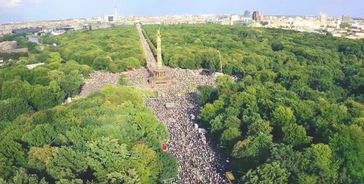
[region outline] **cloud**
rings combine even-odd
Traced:
[[[15,8],[25,3],[28,3],[35,4],[39,3],[43,0],[0,0],[0,8]]]

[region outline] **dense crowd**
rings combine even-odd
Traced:
[[[85,80],[85,83],[82,88],[81,92],[79,96],[82,97],[83,97],[87,96],[93,92],[100,90],[101,88],[107,84],[116,85],[114,86],[118,85],[118,81],[120,76],[120,74],[107,72],[96,71],[92,73],[91,73],[89,78]]]
[[[215,86],[215,78],[201,74],[201,70],[193,70],[175,69],[166,67],[167,74],[172,81],[170,85],[166,86],[158,86],[154,89],[159,95],[154,98],[150,98],[146,99],[146,103],[155,113],[159,120],[165,124],[168,129],[170,135],[170,139],[166,144],[168,153],[178,161],[179,165],[179,176],[172,183],[226,183],[225,177],[221,174],[225,171],[225,161],[220,158],[213,149],[212,145],[205,136],[204,132],[198,126],[195,121],[198,114],[199,107],[196,101],[196,92],[198,86],[206,85]],[[101,72],[94,72],[86,81],[82,89],[81,96],[86,95],[101,88],[106,84],[111,84],[116,85],[120,75],[111,73]],[[135,69],[123,73],[128,80],[129,85],[141,88],[150,88],[148,81],[150,74],[146,68]],[[173,107],[167,109],[166,104],[173,104]]]
[[[171,183],[180,183],[184,184],[197,183],[203,183],[220,184],[227,183],[223,174],[225,170],[225,161],[221,159],[214,150],[211,143],[206,138],[205,131],[197,126],[195,120],[198,114],[199,107],[196,102],[197,98],[196,93],[199,86],[209,85],[214,87],[216,78],[210,76],[202,75],[200,70],[188,70],[177,68],[173,68],[165,67],[166,74],[172,82],[168,85],[162,86],[157,86],[153,89],[158,93],[158,97],[146,99],[146,104],[153,110],[160,121],[165,124],[168,129],[170,135],[170,139],[166,144],[167,148],[166,152],[176,159],[179,164],[179,176]],[[136,86],[142,88],[150,88],[148,81],[150,78],[150,73],[147,68],[142,68],[122,73],[128,80],[129,85]],[[152,53],[145,40],[140,28],[138,28],[142,43],[147,59],[148,67],[153,67],[155,60]]]
[[[220,158],[213,149],[212,145],[205,136],[204,131],[196,124],[195,120],[198,115],[199,106],[197,104],[196,90],[200,86],[207,85],[214,86],[216,78],[210,76],[202,75],[200,70],[186,70],[177,68],[175,69],[166,67],[166,72],[171,80],[171,84],[166,86],[157,86],[153,89],[158,93],[158,97],[146,99],[146,103],[155,113],[159,120],[165,124],[168,129],[170,135],[170,139],[166,144],[168,153],[178,161],[179,165],[179,177],[172,183],[227,183],[223,174],[225,170],[225,161]],[[143,68],[123,73],[127,78],[130,85],[137,86],[141,88],[151,88],[147,80],[150,75],[147,69]],[[173,104],[173,107],[167,107],[167,104]]]
[[[170,140],[166,143],[167,147],[167,152],[179,162],[179,167],[180,175],[173,183],[226,183],[223,175],[222,174],[224,170],[224,161],[220,159],[216,153],[214,152],[210,143],[206,138],[204,133],[199,130],[194,121],[194,117],[198,114],[195,98],[190,94],[180,96],[168,95],[156,98],[151,98],[146,100],[147,105],[153,109],[159,120],[163,122],[167,126],[170,136]],[[166,108],[166,104],[171,102],[176,105],[172,108]]]

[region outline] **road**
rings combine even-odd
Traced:
[[[149,71],[153,71],[154,68],[155,70],[156,64],[156,60],[150,47],[145,37],[144,36],[140,23],[136,25],[138,31],[141,43],[146,59],[147,64],[147,68]]]

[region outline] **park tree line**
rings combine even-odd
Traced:
[[[107,85],[103,90],[83,99],[66,106],[59,106],[31,114],[23,115],[10,122],[2,122],[0,129],[0,179],[0,183],[131,183],[159,183],[177,176],[177,164],[174,159],[161,151],[161,145],[168,137],[166,129],[162,124],[158,122],[151,110],[144,105],[143,96],[150,94],[125,87],[115,88]]]
[[[47,109],[63,103],[67,97],[73,97],[79,93],[86,77],[87,77],[92,70],[89,66],[80,64],[73,60],[62,62],[58,53],[50,52],[45,55],[38,55],[19,59],[14,65],[1,69],[0,70],[0,117],[0,121],[13,121],[19,114],[38,111]],[[29,70],[26,65],[40,60],[44,61],[46,63],[31,70]]]
[[[63,103],[67,98],[76,96],[80,91],[85,80],[93,70],[102,70],[114,72],[118,72],[144,65],[144,58],[143,53],[140,47],[139,37],[135,28],[130,26],[123,26],[121,27],[92,31],[76,31],[67,33],[61,36],[49,36],[41,37],[42,45],[38,45],[26,41],[25,35],[20,35],[10,34],[3,37],[2,40],[12,41],[16,41],[23,47],[28,47],[32,52],[26,57],[12,57],[13,61],[8,63],[0,71],[0,121],[11,121],[21,114],[47,109]],[[36,63],[43,63],[45,64],[29,70],[26,65]]]
[[[142,51],[138,33],[134,26],[124,26],[120,27],[89,31],[70,32],[60,36],[49,36],[42,39],[43,43],[52,45],[54,44],[57,46],[51,47],[54,51],[59,52],[62,58],[66,60],[74,60],[81,64],[87,65],[96,70],[102,70],[114,72],[122,72],[134,68],[138,68],[145,65],[145,58]]]
[[[364,183],[364,177],[364,95],[364,40],[351,40],[324,35],[272,29],[254,29],[237,26],[205,25],[177,25],[175,26],[145,26],[146,34],[148,34],[151,42],[155,44],[154,36],[156,29],[161,28],[164,61],[168,66],[192,69],[205,68],[219,72],[219,51],[222,56],[223,73],[237,76],[238,82],[228,75],[219,78],[216,87],[201,87],[199,102],[202,106],[199,117],[200,124],[208,129],[211,137],[231,161],[231,167],[236,177],[243,183]]]

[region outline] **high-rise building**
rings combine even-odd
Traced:
[[[115,4],[114,11],[114,21],[116,22],[118,19],[118,10],[116,5]]]
[[[244,15],[246,17],[250,17],[251,13],[247,10],[245,10]]]
[[[107,22],[114,22],[115,20],[114,16],[110,15],[105,18],[107,18]]]
[[[118,13],[117,6],[114,6],[114,13],[112,14],[107,15],[103,17],[103,21],[104,21],[108,23],[114,23],[118,22],[119,18],[118,17]]]
[[[230,25],[234,25],[234,22],[239,21],[239,16],[237,15],[231,15],[230,20]]]
[[[352,21],[352,18],[349,16],[347,16],[343,15],[342,18],[342,22],[344,23],[348,23]]]
[[[252,19],[255,21],[259,22],[263,20],[263,15],[258,11],[254,11],[252,15]]]
[[[323,13],[320,13],[319,19],[320,23],[320,25],[326,27],[327,25],[327,21],[328,17],[327,14]]]

